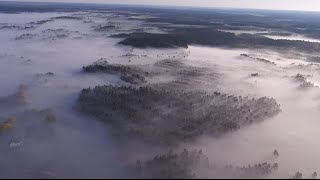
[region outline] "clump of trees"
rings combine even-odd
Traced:
[[[84,17],[72,16],[59,16],[57,17],[50,18],[53,19],[51,20],[58,19],[73,20],[82,20],[83,18]]]
[[[309,56],[307,59],[307,61],[319,63],[320,61],[320,57],[318,56]]]
[[[66,29],[60,28],[56,29],[48,29],[44,30],[41,32],[44,39],[52,39],[50,40],[63,39],[68,37],[72,34],[70,33],[75,33],[73,32],[72,32]],[[75,32],[77,32],[76,30]]]
[[[55,20],[51,19],[47,19],[45,20],[41,20],[33,22],[28,23],[31,25],[41,25],[49,22],[53,22]]]
[[[291,40],[283,40],[281,39],[277,40],[269,38],[256,34],[242,34],[236,35],[236,34],[215,29],[211,27],[195,28],[191,28],[174,28],[166,34],[146,33],[141,33],[137,32],[126,34],[122,34],[114,35],[111,37],[121,38],[125,38],[124,40],[119,42],[119,44],[141,48],[153,47],[156,48],[175,48],[179,47],[188,48],[188,46],[193,44],[200,45],[218,47],[245,48],[254,48],[263,49],[265,48],[277,50],[298,50],[306,52],[315,52],[319,51],[320,47],[320,43],[309,42],[305,41]]]
[[[297,81],[302,82],[303,82],[307,81],[307,77],[310,77],[308,76],[303,75],[299,73],[294,76],[294,77]]]
[[[37,34],[25,33],[24,34],[20,34],[22,35],[16,37],[15,40],[24,40],[31,39],[38,36]]]
[[[22,141],[28,139],[47,140],[55,137],[54,123],[58,120],[57,119],[52,109],[45,109],[41,110],[33,109],[29,109],[31,110],[26,110],[22,112],[17,113],[10,117],[1,124],[0,125],[0,136],[4,133],[8,134],[8,140],[11,141],[13,136],[14,137],[18,138]]]
[[[314,179],[318,178],[317,177],[317,172],[313,172],[312,177]]]
[[[132,84],[141,84],[146,82],[146,78],[143,76],[139,74],[124,74],[120,76],[120,79],[124,81],[125,82]]]
[[[269,64],[276,65],[273,61],[272,63],[271,61],[264,58],[261,58],[253,57],[247,54],[239,54],[243,57],[244,57],[259,61],[265,63]]]
[[[112,25],[101,25],[93,29],[96,31],[99,32],[105,32],[116,28],[116,26]]]
[[[54,123],[58,120],[56,120],[56,116],[55,115],[51,109],[48,109],[40,111],[40,113],[44,114],[44,120],[48,123]]]
[[[181,60],[175,59],[167,59],[161,60],[152,65],[133,65],[113,64],[109,64],[107,60],[102,58],[96,62],[91,65],[85,66],[82,68],[84,72],[91,73],[96,73],[100,72],[110,74],[115,74],[119,76],[121,80],[131,84],[136,85],[146,84],[148,80],[158,77],[162,75],[168,75],[173,77],[174,81],[170,83],[163,83],[159,86],[171,86],[171,87],[183,84],[191,84],[198,81],[198,82],[202,81],[198,78],[209,78],[213,80],[217,77],[217,73],[212,72],[205,68],[195,67],[184,64]]]
[[[303,177],[302,173],[298,172],[297,171],[295,175],[290,178],[292,179],[302,179]]]
[[[303,176],[304,175],[300,172],[296,172],[293,176],[290,177],[290,179],[304,179]],[[314,172],[310,175],[312,176],[310,176],[306,179],[317,179],[317,172]]]
[[[153,88],[155,86],[159,88],[176,89],[183,89],[181,90],[187,89],[192,90],[197,89],[202,91],[204,86],[203,82],[209,81],[213,84],[213,82],[217,82],[218,77],[219,78],[220,74],[215,71],[211,68],[190,66],[186,64],[182,61],[178,59],[166,59],[156,62],[152,68],[154,68],[152,72],[157,72],[150,75],[169,75],[174,78],[167,82],[161,83],[162,82],[153,84]]]
[[[123,40],[118,43],[122,45],[127,45],[140,48],[145,48],[149,47],[158,48],[178,48],[176,47],[188,48],[188,46],[187,42],[183,39],[170,34],[159,34],[143,33],[139,33],[135,32],[137,33],[125,34],[114,35],[111,37],[121,38],[125,37],[126,39]]]
[[[55,75],[55,74],[51,72],[46,72],[48,73],[38,73],[37,72],[36,77],[40,77],[38,78],[43,77],[51,77]]]
[[[180,153],[174,153],[172,150],[167,153],[162,155],[158,155],[144,162],[138,160],[134,168],[137,177],[142,178],[170,179],[187,179],[196,178],[196,174],[193,169],[200,166],[204,168],[209,168],[210,164],[209,163],[208,157],[203,154],[201,150],[197,150],[189,151],[185,149]]]
[[[302,82],[304,83],[300,84],[298,88],[301,89],[315,88],[319,88],[320,87],[316,85],[312,82],[308,81],[306,82]]]
[[[10,117],[0,125],[0,133],[5,133],[11,131],[15,126],[16,118],[14,117]]]
[[[181,61],[179,60],[168,59],[164,59],[164,60],[159,61],[155,63],[155,66],[167,68],[180,68],[186,65]]]
[[[227,166],[226,167],[227,171],[227,175],[222,175],[230,178],[260,178],[265,177],[273,172],[273,171],[278,170],[279,166],[278,163],[271,163],[266,162],[262,163],[257,163],[257,164],[240,167],[235,167],[231,165]]]
[[[179,153],[175,153],[171,151],[161,155],[158,155],[144,162],[138,160],[135,165],[133,169],[136,177],[141,178],[171,179],[176,179],[180,178],[187,179],[200,178],[202,177],[201,172],[206,172],[206,174],[210,174],[210,178],[261,178],[266,176],[270,174],[274,171],[278,169],[278,164],[276,163],[271,164],[266,162],[253,165],[244,166],[242,167],[230,165],[215,164],[211,163],[206,155],[200,150],[189,150],[185,149]]]
[[[298,89],[316,88],[318,88],[320,87],[314,84],[314,83],[307,80],[307,77],[310,77],[310,75],[303,75],[299,73],[298,74],[294,76],[294,79],[301,84],[298,87]]]
[[[136,66],[131,65],[131,66],[126,65],[114,64],[110,64],[106,61],[102,61],[104,62],[97,62],[91,65],[84,67],[83,66],[83,71],[89,73],[95,73],[100,72],[112,74],[116,74],[120,75],[120,79],[131,84],[141,84],[146,82],[146,77],[150,74],[146,71],[144,71],[140,68]]]
[[[200,91],[189,91],[169,89],[157,89],[150,87],[140,87],[140,88],[120,86],[97,86],[94,88],[83,89],[80,94],[79,99],[79,107],[81,111],[94,116],[107,123],[114,125],[117,129],[120,136],[138,137],[150,142],[165,144],[175,144],[185,141],[189,141],[204,134],[219,135],[228,132],[237,130],[244,126],[248,125],[255,122],[259,122],[267,118],[274,116],[280,112],[280,105],[273,99],[267,98],[251,99],[247,97],[238,97],[217,92],[210,94]]]

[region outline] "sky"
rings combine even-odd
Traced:
[[[32,0],[38,2],[71,2],[100,3],[123,4],[133,4],[156,5],[167,5],[182,6],[205,7],[216,7],[239,8],[247,8],[262,9],[293,10],[320,11],[320,0],[89,0]],[[29,0],[18,0],[21,1],[31,1]]]

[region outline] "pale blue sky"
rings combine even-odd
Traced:
[[[48,2],[52,1],[57,2],[83,2],[90,3],[88,2],[97,3],[101,3],[124,4],[134,4],[167,5],[189,6],[210,7],[222,7],[243,8],[247,8],[270,9],[274,9],[297,10],[301,10],[320,11],[320,0],[89,0],[32,0],[35,1]],[[19,0],[22,1],[31,1],[29,0]]]

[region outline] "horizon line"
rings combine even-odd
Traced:
[[[318,13],[320,13],[320,10],[309,10],[289,9],[273,9],[257,8],[253,8],[233,7],[223,7],[219,6],[215,7],[214,6],[210,7],[200,6],[178,5],[170,5],[150,4],[143,4],[139,3],[135,4],[122,3],[116,4],[117,3],[97,2],[61,2],[51,1],[47,2],[41,1],[22,1],[16,0],[12,1],[4,0],[0,0],[0,3],[36,3],[49,4],[53,3],[60,4],[79,4],[98,5],[105,5],[124,6],[139,6],[158,7],[181,8],[206,9],[216,9],[245,10],[252,10],[271,11],[282,11],[299,12]]]

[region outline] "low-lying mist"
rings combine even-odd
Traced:
[[[187,48],[165,49],[146,48],[142,49],[122,46],[117,44],[122,39],[113,39],[111,35],[137,30],[162,33],[158,28],[145,26],[142,21],[111,13],[84,12],[80,13],[36,13],[0,14],[0,151],[0,178],[120,178],[131,177],[173,178],[177,177],[188,178],[289,178],[300,172],[305,177],[315,177],[320,159],[317,155],[320,149],[317,142],[320,111],[319,96],[320,75],[318,63],[306,61],[311,55],[288,52],[277,52],[264,50],[212,48],[192,45]],[[102,65],[93,67],[86,72],[86,67],[92,65]],[[127,101],[118,103],[118,99]],[[220,122],[228,119],[228,123]],[[209,121],[214,117],[215,121]]]

